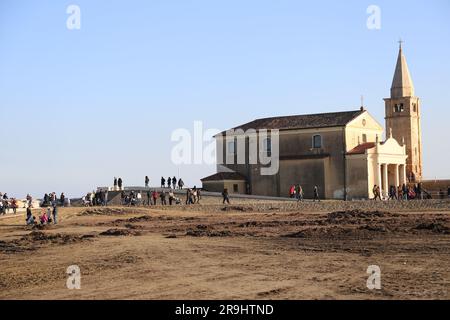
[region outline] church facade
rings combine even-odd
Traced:
[[[418,180],[422,178],[422,168],[419,99],[414,96],[414,90],[402,48],[400,47],[390,98],[385,99],[386,107],[386,139],[382,140],[384,129],[370,113],[362,107],[357,110],[317,114],[287,116],[258,119],[221,133],[215,136],[217,147],[217,173],[201,179],[205,190],[221,192],[226,187],[230,193],[242,193],[281,197],[287,197],[291,186],[298,183],[302,186],[305,198],[312,198],[314,186],[317,186],[321,198],[330,199],[367,199],[374,196],[372,190],[374,185],[380,186],[383,195],[387,195],[390,185],[398,186],[409,181]],[[269,165],[253,161],[251,151],[255,149],[258,154],[271,155],[274,141],[277,143],[277,170],[272,174],[261,174],[261,169]],[[245,148],[238,148],[239,140]]]

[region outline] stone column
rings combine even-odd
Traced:
[[[380,189],[380,193],[381,192],[382,184],[382,166],[379,162],[377,165],[377,184]]]
[[[395,187],[397,188],[399,185],[399,165],[397,164],[395,164]]]
[[[404,164],[402,165],[403,169],[402,167],[403,175],[403,184],[406,184],[407,179],[406,174],[406,164]]]
[[[384,164],[384,189],[385,195],[388,195],[389,186],[388,179],[388,164]]]

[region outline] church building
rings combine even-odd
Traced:
[[[404,183],[419,181],[422,177],[422,153],[420,123],[420,109],[419,98],[414,95],[414,89],[401,44],[391,88],[391,96],[385,100],[386,137],[383,142],[383,128],[369,112],[363,108],[341,112],[286,116],[258,119],[223,132],[215,136],[217,148],[216,156],[218,173],[201,179],[205,190],[221,192],[226,187],[230,193],[242,193],[281,197],[287,197],[291,186],[297,184],[302,186],[305,198],[312,198],[314,187],[318,187],[319,194],[322,199],[368,199],[374,196],[372,190],[374,185],[379,185],[383,196],[387,195],[390,186],[398,186]],[[261,169],[269,165],[253,161],[251,150],[267,156],[277,154],[277,170],[272,174],[261,174]],[[243,141],[244,148],[238,148],[238,141]],[[277,152],[272,148],[275,141],[277,145]]]

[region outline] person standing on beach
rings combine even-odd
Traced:
[[[145,176],[145,187],[149,187],[149,177],[147,176]]]
[[[169,205],[171,206],[173,203],[174,198],[175,198],[173,189],[170,189],[168,193],[169,199]]]
[[[110,190],[106,189],[104,193],[104,206],[106,207],[108,203],[108,191]]]
[[[122,178],[119,177],[118,182],[118,186],[119,190],[122,190],[122,187],[123,183]]]
[[[182,179],[180,178],[178,182],[179,189],[182,190],[184,185],[184,183]]]
[[[53,208],[53,213],[52,211],[53,219],[53,223],[56,224],[57,224],[57,210],[58,210],[56,205],[54,205]]]
[[[171,188],[171,178],[169,177],[168,176],[167,181],[168,188]]]
[[[164,188],[165,186],[165,181],[164,177],[161,177],[161,188]]]
[[[151,204],[151,191],[149,190],[148,189],[146,193],[147,195],[147,205],[150,206]]]
[[[28,207],[31,207],[32,205],[32,196],[29,194],[28,193],[26,198]]]
[[[166,201],[166,193],[163,189],[160,194],[161,202],[162,205],[166,205],[167,204]]]
[[[65,197],[64,193],[61,193],[60,198],[60,203],[63,208],[65,204]]]
[[[156,203],[158,196],[158,194],[155,189],[152,193],[153,203],[154,205],[158,204]]]

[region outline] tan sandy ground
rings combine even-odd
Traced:
[[[33,231],[23,225],[24,215],[0,218],[0,299],[449,299],[450,279],[450,212],[393,213],[375,212],[314,213],[306,212],[250,212],[226,211],[215,213],[173,210],[165,211],[149,208],[60,208],[60,224]],[[380,265],[382,273],[382,290],[370,291],[366,287],[368,265]],[[66,285],[66,267],[75,264],[81,268],[81,290],[67,290]],[[109,230],[110,235],[100,234]]]

